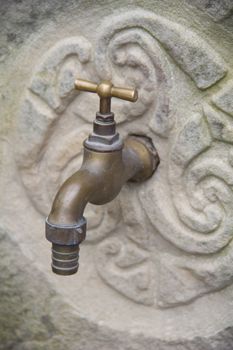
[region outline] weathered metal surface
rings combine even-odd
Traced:
[[[107,203],[114,199],[118,194],[123,186],[127,181],[140,182],[145,180],[152,176],[159,163],[159,158],[151,139],[141,136],[129,136],[123,145],[120,140],[119,135],[115,130],[114,116],[108,108],[103,114],[103,108],[100,108],[101,113],[97,113],[97,117],[93,127],[94,131],[84,143],[84,156],[82,165],[80,170],[67,179],[58,192],[53,203],[51,211],[46,221],[46,238],[51,242],[60,246],[60,253],[63,247],[66,252],[67,246],[78,245],[85,238],[86,223],[83,215],[87,203],[102,205]],[[97,92],[101,98],[110,100],[112,96],[129,100],[133,102],[137,99],[137,94],[136,90],[114,88],[116,89],[112,91],[113,88],[111,82],[104,82],[93,87],[92,83],[81,80],[76,80],[75,87],[85,91]],[[60,274],[72,274],[77,270],[77,266],[72,268],[64,267],[62,262],[62,269],[58,262],[54,258],[52,266],[54,272]],[[103,145],[112,147],[109,149],[103,148]],[[119,142],[121,146],[119,149]]]

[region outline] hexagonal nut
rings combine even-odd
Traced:
[[[46,218],[45,225],[46,239],[55,244],[62,245],[74,245],[79,244],[85,239],[86,235],[86,220],[84,217],[75,225],[59,225],[53,224],[48,221],[48,218]]]

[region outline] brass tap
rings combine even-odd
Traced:
[[[114,115],[111,111],[111,98],[114,97],[133,102],[137,100],[138,96],[136,90],[131,88],[122,88],[114,87],[110,81],[102,81],[99,85],[88,81],[77,79],[74,87],[78,90],[97,93],[100,98],[100,111],[96,113],[96,118],[93,124],[93,131],[84,142],[84,156],[81,168],[68,179],[63,184],[55,197],[50,214],[46,220],[46,237],[52,244],[52,269],[55,273],[63,275],[70,275],[78,271],[79,245],[85,238],[86,232],[86,220],[83,214],[86,206],[88,202],[98,205],[108,203],[116,197],[124,184],[128,181],[143,181],[152,176],[159,163],[159,157],[150,139],[144,136],[129,135],[123,142],[116,131],[116,124],[114,120]]]

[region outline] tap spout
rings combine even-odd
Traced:
[[[65,275],[69,275],[75,273],[78,268],[78,262],[79,244],[85,239],[86,231],[86,220],[83,215],[87,203],[102,205],[108,203],[116,197],[125,183],[129,180],[134,181],[141,181],[150,177],[156,168],[159,162],[157,153],[150,142],[143,137],[129,136],[126,140],[123,148],[116,150],[107,152],[97,151],[90,149],[84,145],[84,156],[81,168],[68,179],[63,184],[55,197],[50,214],[46,220],[46,237],[52,244],[52,268],[55,273]]]

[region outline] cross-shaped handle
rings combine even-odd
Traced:
[[[111,112],[111,98],[114,97],[122,99],[128,101],[132,102],[136,102],[138,97],[138,94],[136,89],[130,88],[122,88],[113,86],[113,84],[109,81],[103,81],[99,84],[96,84],[89,81],[78,79],[75,82],[75,87],[77,90],[90,92],[99,94],[100,100],[100,113],[103,114],[107,114]]]

